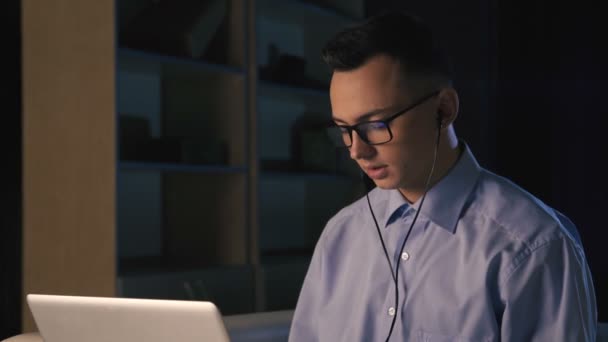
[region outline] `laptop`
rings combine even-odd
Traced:
[[[67,296],[35,294],[28,294],[27,301],[39,331],[45,342],[134,342],[138,341],[155,342],[204,342],[229,342],[229,338],[219,311],[213,303],[200,301],[161,300],[103,297]]]

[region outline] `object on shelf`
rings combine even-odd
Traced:
[[[149,120],[145,118],[132,115],[123,114],[119,115],[120,138],[123,139],[128,137],[132,138],[141,139],[146,139],[150,137],[150,127]]]
[[[335,11],[343,15],[357,19],[361,19],[365,17],[365,2],[362,0],[304,0],[306,2],[325,8]]]
[[[182,142],[181,151],[181,161],[185,163],[194,164],[212,164],[221,165],[228,164],[228,148],[227,144],[217,140],[191,137],[180,138]]]
[[[169,163],[200,164],[206,164],[223,165],[227,164],[227,148],[225,144],[220,142],[199,140],[191,138],[175,137],[162,137],[160,138],[151,138],[144,140],[139,140],[131,141],[121,145],[121,160],[156,162]]]
[[[162,137],[158,138],[150,136],[149,121],[144,118],[128,115],[119,115],[119,135],[120,139],[119,160],[177,163],[198,164],[211,164],[222,165],[228,163],[228,147],[226,143],[215,139],[195,137]]]
[[[148,162],[171,163],[180,163],[180,144],[179,140],[171,138],[149,138],[147,139],[134,140],[126,139],[120,144],[120,151],[119,156],[121,161],[122,160]]]
[[[197,279],[195,280],[188,280],[184,281],[184,289],[186,293],[188,300],[205,301],[214,301],[215,303],[215,298],[211,297],[208,290],[206,285],[205,287],[205,282],[201,279]]]
[[[299,171],[296,164],[291,160],[274,160],[264,159],[260,161],[260,166],[262,171],[267,172],[297,172]]]
[[[301,57],[285,53],[281,53],[276,45],[270,44],[268,48],[268,65],[260,67],[259,75],[262,80],[310,88],[321,88],[326,89],[329,87],[324,83],[311,78],[307,75],[306,68],[307,63],[305,59]]]
[[[338,171],[337,157],[336,154],[337,150],[326,133],[327,122],[323,122],[316,119],[311,119],[311,117],[319,117],[319,114],[311,113],[305,113],[293,123],[292,130],[291,153],[294,164],[296,164],[298,169],[305,171],[322,172],[330,172],[334,173]]]
[[[182,55],[194,58],[200,58],[204,53],[213,37],[226,16],[227,8],[227,0],[182,0],[176,1],[162,0],[153,2],[133,18],[131,22],[127,23],[121,38],[121,42],[124,46],[137,49],[151,50],[172,55]]]
[[[119,117],[119,160],[140,160],[142,151],[144,149],[144,145],[151,139],[150,132],[150,127],[149,120],[145,118],[132,115],[121,114]]]
[[[150,139],[150,129],[149,122],[147,119],[135,116],[127,115],[119,115],[119,160],[136,160],[133,158],[137,158],[138,152],[142,143]]]

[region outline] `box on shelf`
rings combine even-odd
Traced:
[[[269,44],[268,49],[268,64],[259,67],[259,76],[262,80],[302,87],[323,89],[327,89],[328,85],[310,77],[307,73],[307,62],[305,58],[291,54],[280,52],[278,47],[274,44]]]
[[[305,0],[308,2],[329,9],[334,10],[343,15],[348,16],[355,19],[360,19],[364,18],[365,14],[365,1],[361,0]]]
[[[311,119],[311,117],[322,117],[322,115],[305,113],[295,120],[291,128],[292,132],[291,150],[292,159],[299,169],[305,171],[337,173],[338,168],[336,152],[336,148],[332,143],[327,134],[326,130],[328,123],[327,121],[321,121],[317,119]]]
[[[155,162],[197,164],[205,164],[224,165],[228,163],[228,148],[226,143],[217,139],[201,137],[152,137],[150,134],[149,123],[147,119],[140,117],[128,115],[119,115],[119,135],[120,139],[119,156],[120,160]]]
[[[184,0],[178,1],[163,0],[154,2],[134,16],[131,22],[125,24],[124,32],[121,33],[121,43],[125,46],[133,48],[156,51],[173,55],[183,55],[194,58],[200,58],[204,53],[219,27],[226,17],[227,7],[227,0],[209,0],[205,1],[195,0]]]

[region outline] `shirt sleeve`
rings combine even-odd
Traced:
[[[529,249],[521,256],[521,260],[500,287],[501,295],[505,307],[502,318],[501,333],[501,341],[585,341],[592,342],[596,341],[597,313],[593,283],[582,249],[568,237],[563,237],[544,244],[534,249]]]
[[[318,320],[320,307],[323,301],[323,261],[323,251],[322,244],[323,240],[322,237],[316,247],[303,284],[298,300],[291,325],[289,336],[289,342],[298,342],[319,341],[319,333]]]

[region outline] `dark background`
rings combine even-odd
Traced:
[[[600,322],[608,322],[608,254],[606,247],[607,229],[604,216],[608,206],[608,186],[607,171],[608,144],[604,135],[607,122],[605,37],[606,29],[599,6],[584,2],[562,1],[423,1],[392,1],[369,2],[368,14],[390,7],[408,10],[431,24],[443,39],[454,62],[456,86],[461,96],[461,111],[455,125],[458,134],[468,142],[482,166],[510,179],[554,208],[567,215],[578,227],[594,280]]]
[[[3,2],[1,7],[3,28],[2,52],[4,63],[3,72],[1,77],[3,86],[2,106],[0,120],[0,158],[2,162],[1,170],[0,207],[0,340],[20,332],[21,310],[21,194],[21,45],[20,10],[20,1],[11,0]]]
[[[456,125],[457,133],[467,141],[483,166],[509,178],[572,219],[578,227],[594,279],[600,321],[608,321],[608,261],[605,243],[607,234],[603,210],[608,209],[608,183],[605,162],[608,152],[608,145],[603,134],[607,124],[604,39],[599,5],[591,6],[583,2],[478,0],[465,2],[445,0],[427,1],[384,1],[368,1],[367,10],[368,16],[386,8],[405,9],[419,16],[433,26],[452,55],[456,72],[456,86],[461,96],[461,113]],[[6,64],[2,79],[6,90],[2,115],[2,167],[0,251],[0,339],[16,334],[20,331],[21,279],[21,58],[20,0],[10,0],[3,3],[4,25],[3,56]]]

